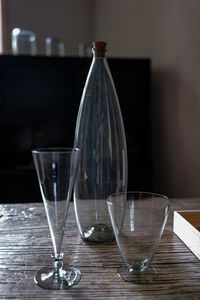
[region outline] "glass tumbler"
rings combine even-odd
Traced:
[[[140,192],[128,192],[126,193],[120,193],[109,196],[107,201],[109,213],[117,244],[124,263],[118,270],[118,274],[124,281],[132,281],[140,283],[144,283],[153,281],[157,274],[155,267],[151,266],[151,262],[159,244],[168,216],[170,204],[169,199],[165,196],[157,194]]]

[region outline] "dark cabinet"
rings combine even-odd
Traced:
[[[0,202],[20,202],[41,201],[39,189],[31,154],[32,148],[59,146],[73,146],[75,125],[82,92],[91,61],[89,58],[67,57],[61,58],[51,57],[11,56],[3,54],[0,58],[0,137],[1,141],[0,152]],[[151,143],[150,97],[151,75],[151,64],[149,59],[137,59],[107,58],[112,73],[119,99],[124,122],[127,142],[129,174],[128,183],[128,188],[132,190],[151,190],[152,172]]]

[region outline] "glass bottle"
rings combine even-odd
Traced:
[[[117,95],[107,61],[106,56],[106,42],[93,42],[93,58],[83,91],[77,119],[75,135],[74,147],[80,147],[80,152],[79,169],[75,183],[74,196],[75,213],[78,226],[81,237],[85,240],[96,242],[105,242],[114,239],[114,236],[108,212],[106,198],[111,194],[121,192],[125,192],[127,188],[127,153],[124,126]]]

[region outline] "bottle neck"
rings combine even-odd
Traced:
[[[106,57],[106,53],[105,48],[103,51],[102,49],[96,50],[92,49],[93,57],[93,58],[100,59],[105,59]]]
[[[93,57],[96,58],[104,59],[106,55],[106,47],[107,43],[102,41],[95,41],[94,43],[93,41],[92,54],[93,52]]]

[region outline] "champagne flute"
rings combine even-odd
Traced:
[[[35,276],[35,281],[40,287],[48,289],[67,289],[78,283],[81,277],[80,270],[72,266],[63,269],[63,254],[61,250],[62,243],[65,226],[69,204],[71,197],[74,181],[74,179],[77,167],[79,154],[79,149],[75,148],[41,148],[32,151],[33,158],[36,170],[42,197],[50,231],[54,251],[54,255],[52,255],[53,261],[53,266],[44,268],[37,272]]]

